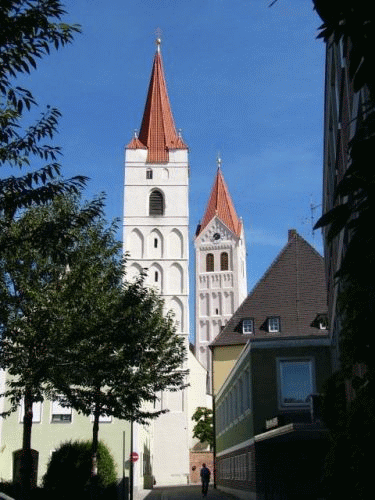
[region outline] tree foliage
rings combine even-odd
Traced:
[[[93,454],[98,441],[99,417],[103,415],[144,423],[164,412],[153,408],[161,390],[179,391],[185,386],[186,370],[182,369],[186,354],[183,339],[176,335],[173,314],[164,312],[164,302],[155,291],[145,286],[143,274],[131,281],[126,281],[124,263],[118,260],[118,247],[111,232],[102,233],[102,228],[90,227],[87,235],[82,238],[69,271],[69,282],[61,296],[64,306],[70,310],[67,324],[60,322],[59,335],[67,338],[67,343],[71,346],[65,360],[61,365],[64,371],[59,378],[64,383],[59,389],[63,395],[62,404],[68,404],[86,415],[94,414],[93,435]],[[80,297],[78,303],[74,297]]]
[[[3,248],[0,258],[0,314],[1,334],[0,367],[7,370],[12,379],[9,383],[13,405],[10,411],[14,410],[22,397],[26,385],[32,389],[34,401],[40,400],[52,377],[57,349],[60,345],[57,326],[64,315],[68,315],[70,311],[64,311],[60,298],[63,284],[70,279],[68,270],[73,261],[80,233],[89,225],[95,224],[95,215],[99,217],[94,207],[99,210],[102,206],[102,200],[82,207],[71,198],[56,198],[53,202],[24,211],[20,217],[12,222],[6,234],[0,234],[0,244]],[[11,245],[3,243],[4,238],[10,241]]]
[[[343,368],[350,377],[354,363],[365,363],[368,368],[366,378],[371,377],[374,368],[373,341],[368,325],[372,318],[375,304],[375,290],[371,270],[375,265],[375,235],[370,229],[375,217],[375,173],[370,160],[375,148],[375,76],[372,68],[373,52],[375,45],[375,14],[372,2],[347,0],[325,2],[321,0],[314,0],[317,11],[323,20],[320,35],[327,43],[338,43],[342,41],[349,49],[349,73],[354,91],[361,91],[365,97],[354,136],[349,145],[349,166],[336,188],[333,208],[321,217],[316,227],[328,226],[327,239],[330,244],[344,231],[347,235],[348,244],[336,277],[340,290],[338,308],[342,323],[341,334],[341,359]]]
[[[33,168],[33,170],[18,176],[10,176],[0,180],[0,213],[6,214],[6,219],[12,218],[17,209],[36,203],[44,203],[56,195],[66,192],[79,192],[86,182],[86,177],[78,176],[63,181],[60,177],[61,166],[58,161],[61,152],[60,148],[44,141],[52,139],[56,132],[60,113],[56,108],[48,106],[32,126],[23,126],[26,113],[37,107],[37,103],[31,91],[16,84],[16,78],[37,68],[38,60],[49,54],[51,49],[56,49],[72,42],[74,34],[80,31],[79,25],[69,25],[61,21],[65,13],[60,0],[2,0],[0,9],[0,165],[18,168]],[[1,224],[4,229],[4,219]]]
[[[335,277],[338,291],[338,298],[336,314],[339,322],[340,368],[329,381],[324,400],[325,419],[331,430],[331,446],[326,462],[326,483],[332,498],[342,495],[346,498],[365,498],[370,487],[370,476],[365,473],[371,460],[374,423],[374,343],[369,325],[372,320],[375,306],[375,289],[371,269],[375,268],[375,237],[371,229],[375,218],[375,175],[371,160],[375,149],[375,75],[372,68],[375,43],[375,12],[373,3],[365,0],[314,0],[315,7],[323,22],[319,36],[328,43],[340,44],[348,48],[349,84],[355,92],[360,92],[361,107],[356,118],[356,129],[347,152],[349,166],[338,183],[334,194],[333,207],[318,220],[316,227],[326,227],[327,244],[334,244],[340,236],[344,236],[345,252]],[[348,398],[347,388],[349,380],[354,397]],[[342,480],[343,474],[346,480],[344,489]]]
[[[203,407],[198,407],[192,416],[192,420],[196,422],[193,431],[193,437],[196,437],[202,444],[208,444],[212,448],[214,442],[213,429],[213,412],[211,409]]]
[[[0,321],[2,333],[0,349],[0,367],[7,370],[10,377],[5,395],[11,403],[8,413],[16,410],[20,401],[24,400],[25,408],[23,448],[30,449],[32,421],[32,404],[47,397],[59,398],[62,404],[67,404],[87,415],[94,414],[93,437],[93,453],[95,458],[98,439],[100,414],[141,422],[157,417],[161,412],[144,407],[144,403],[155,403],[159,391],[183,389],[186,372],[182,369],[185,353],[183,339],[176,335],[172,313],[165,313],[163,302],[156,292],[145,286],[143,274],[131,282],[125,281],[125,264],[120,243],[115,238],[117,227],[113,224],[108,226],[101,217],[91,218],[91,204],[87,210],[72,198],[62,197],[42,206],[29,209],[9,226],[9,238],[20,243],[13,248],[5,247],[0,260]],[[55,231],[49,232],[47,249],[35,244],[33,238],[21,238],[25,232],[40,238],[50,225]]]
[[[95,223],[95,218],[99,217],[103,203],[100,199],[93,203],[82,207],[71,198],[55,198],[53,202],[26,210],[16,219],[8,222],[7,231],[0,232],[0,325],[1,332],[0,347],[0,368],[7,371],[8,377],[6,391],[0,396],[8,398],[8,408],[4,415],[8,415],[17,409],[20,402],[23,401],[25,412],[23,427],[23,448],[26,457],[31,447],[32,415],[32,403],[45,399],[56,385],[56,366],[61,358],[61,349],[65,351],[64,339],[58,335],[57,327],[63,316],[69,314],[59,299],[64,282],[69,279],[68,267],[74,254],[78,237],[83,228]],[[30,462],[25,457],[26,471],[22,476],[24,491],[29,488],[28,481],[31,477]]]

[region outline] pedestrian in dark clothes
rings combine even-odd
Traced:
[[[205,463],[203,463],[200,472],[201,479],[202,485],[202,494],[204,497],[207,496],[208,487],[210,478],[210,470],[207,468]]]

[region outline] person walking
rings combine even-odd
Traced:
[[[200,475],[202,484],[202,493],[203,497],[207,496],[208,488],[210,477],[210,470],[207,468],[205,463],[203,463],[200,471]]]

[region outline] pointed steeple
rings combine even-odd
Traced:
[[[238,217],[231,198],[221,170],[221,159],[219,156],[218,161],[218,167],[216,176],[204,216],[201,224],[197,232],[196,236],[198,236],[213,218],[216,216],[232,231],[238,236],[240,236],[242,227],[242,222]]]
[[[147,163],[167,163],[169,160],[169,150],[178,149],[187,149],[186,145],[176,130],[168,96],[160,50],[160,39],[156,39],[157,50],[154,58],[147,98],[141,126],[139,136],[131,141],[127,147],[130,149],[148,149]]]

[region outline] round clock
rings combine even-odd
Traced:
[[[221,237],[220,233],[217,232],[213,234],[213,240],[215,241],[219,241]]]

